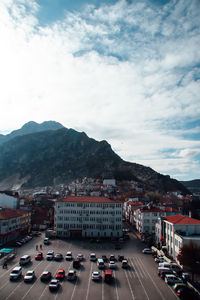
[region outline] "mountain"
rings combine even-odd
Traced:
[[[78,178],[90,177],[97,178],[108,178],[113,177],[118,180],[135,180],[145,184],[147,186],[164,191],[180,190],[184,193],[188,192],[184,186],[176,180],[158,173],[150,168],[134,163],[127,162],[123,160],[114,152],[109,144],[105,141],[97,141],[87,136],[84,132],[79,132],[63,127],[56,130],[49,130],[14,136],[0,146],[0,189],[6,189],[17,188],[21,186],[28,188],[66,183]],[[37,125],[31,123],[25,124],[25,128],[35,127],[37,130]]]
[[[181,181],[181,182],[187,189],[191,191],[191,193],[198,192],[200,192],[200,179],[193,179],[195,180],[185,181]]]
[[[17,136],[25,135],[38,132],[50,130],[56,130],[64,127],[63,125],[57,122],[53,121],[46,121],[40,124],[37,123],[33,121],[30,121],[22,126],[20,129],[13,131],[9,134],[5,135],[0,134],[0,145],[1,145],[6,142]]]

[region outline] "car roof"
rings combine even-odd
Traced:
[[[21,270],[23,268],[20,266],[16,266],[16,268],[15,266],[13,270]]]
[[[112,271],[108,269],[109,270],[105,270],[105,274],[112,274]]]

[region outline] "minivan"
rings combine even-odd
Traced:
[[[21,277],[22,273],[22,267],[21,266],[17,266],[11,271],[10,276],[10,280],[16,280]]]
[[[31,259],[30,255],[25,255],[21,257],[19,263],[21,265],[25,265],[29,263],[30,263]]]
[[[105,267],[103,259],[99,258],[97,261],[97,265],[99,269],[103,269]]]

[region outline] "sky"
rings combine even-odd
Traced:
[[[30,121],[41,122],[51,120],[59,122],[66,127],[80,131],[97,140],[106,140],[117,154],[126,161],[135,162],[152,168],[156,171],[180,180],[188,180],[200,178],[200,0],[101,0],[0,0],[0,7],[0,134],[6,134]]]

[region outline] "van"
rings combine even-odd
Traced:
[[[103,259],[102,260],[101,258],[97,260],[97,265],[99,269],[103,269],[105,267]]]
[[[17,266],[11,271],[10,276],[10,280],[16,280],[21,277],[22,273],[22,267],[21,266]]]
[[[111,282],[113,278],[112,273],[113,272],[109,269],[107,270],[105,270],[104,277],[104,281],[109,283],[110,282]]]
[[[21,257],[19,263],[21,265],[25,265],[29,263],[30,263],[31,259],[32,258],[28,255],[25,255]]]

